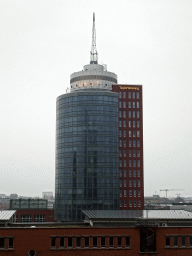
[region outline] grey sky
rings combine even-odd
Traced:
[[[96,12],[96,23],[97,49],[99,53],[99,63],[107,64],[108,71],[115,72],[118,76],[118,82],[122,84],[143,84],[144,144],[145,195],[151,195],[163,188],[180,188],[186,190],[179,193],[184,196],[192,195],[191,183],[192,177],[192,146],[192,120],[191,116],[192,102],[192,0],[124,0],[118,1],[96,0],[27,0],[0,0],[0,93],[1,97],[0,104],[1,117],[0,130],[0,170],[1,174],[0,185],[0,192],[5,194],[16,193],[20,195],[41,196],[42,191],[54,191],[55,171],[54,165],[55,151],[55,107],[56,97],[64,93],[69,84],[69,78],[71,73],[82,70],[84,64],[88,64],[91,45],[92,13]],[[168,196],[174,196],[177,192],[168,192]],[[161,192],[161,197],[166,193]]]

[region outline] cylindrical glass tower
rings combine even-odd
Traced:
[[[83,221],[82,210],[118,209],[118,201],[119,195],[118,188],[119,184],[118,153],[118,94],[113,92],[101,89],[88,89],[73,90],[73,92],[59,96],[57,100],[56,156],[55,212],[55,217],[56,221]]]

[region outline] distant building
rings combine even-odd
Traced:
[[[42,192],[42,198],[45,199],[53,199],[53,192]]]

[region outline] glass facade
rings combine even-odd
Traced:
[[[62,95],[57,98],[57,116],[56,139],[56,173],[55,196],[55,217],[56,221],[83,221],[82,210],[89,210],[118,209],[119,205],[118,200],[119,196],[118,188],[119,184],[119,159],[118,130],[118,94],[113,92],[91,89],[89,90],[80,90],[73,93]]]

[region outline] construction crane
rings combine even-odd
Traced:
[[[167,192],[170,191],[180,191],[185,189],[163,189],[159,191],[165,191],[166,193],[166,199],[167,197]]]

